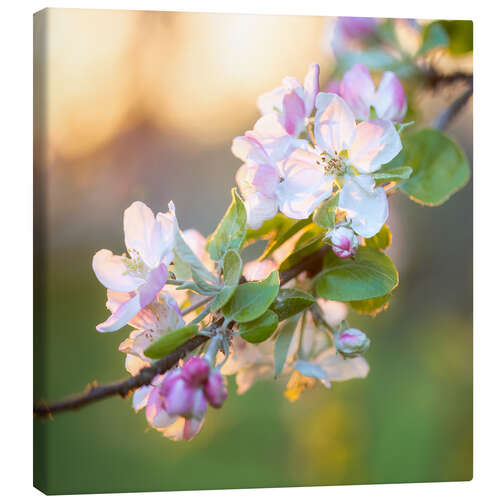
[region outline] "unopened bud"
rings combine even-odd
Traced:
[[[326,238],[330,240],[335,255],[340,258],[346,258],[354,256],[358,249],[358,238],[352,229],[344,226],[337,226],[326,234]]]
[[[355,328],[349,328],[339,333],[335,334],[335,347],[339,353],[348,358],[353,358],[358,356],[363,353],[369,348],[370,342],[369,338],[361,331]]]

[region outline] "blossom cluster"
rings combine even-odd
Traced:
[[[384,188],[377,185],[374,174],[398,155],[403,147],[395,123],[403,119],[407,106],[403,88],[395,74],[386,71],[377,89],[367,68],[358,64],[345,74],[338,93],[319,91],[319,66],[312,63],[302,85],[296,78],[285,77],[283,85],[261,96],[258,101],[258,107],[263,115],[255,124],[253,129],[233,140],[232,153],[245,163],[238,170],[236,180],[245,200],[249,226],[256,230],[265,221],[274,217],[278,211],[293,219],[307,219],[321,203],[334,195],[338,196],[338,207],[345,217],[338,221],[342,231],[333,232],[331,236],[353,240],[353,234],[368,238],[377,234],[388,218],[387,196]],[[345,257],[352,255],[357,245],[350,244],[351,252],[338,252]]]

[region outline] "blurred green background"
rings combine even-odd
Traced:
[[[258,94],[275,87],[284,75],[303,76],[311,60],[322,63],[324,84],[333,62],[321,46],[326,20],[322,18],[71,10],[45,10],[38,19],[37,69],[43,98],[36,112],[43,119],[43,132],[36,142],[34,386],[34,399],[54,400],[82,390],[90,381],[108,382],[125,377],[124,356],[116,349],[129,330],[99,335],[94,326],[106,317],[105,291],[92,274],[91,257],[101,247],[123,252],[122,211],[138,198],[156,210],[166,210],[169,199],[174,199],[181,227],[196,227],[207,236],[227,207],[239,162],[230,153],[231,138],[250,128],[258,116],[255,104]],[[443,206],[435,208],[420,207],[399,194],[392,198],[389,221],[395,241],[389,252],[400,270],[400,285],[389,308],[374,319],[351,313],[351,324],[366,331],[373,341],[367,357],[372,369],[367,379],[334,384],[331,390],[318,386],[291,404],[282,395],[286,380],[259,382],[243,396],[237,396],[231,379],[229,396],[222,410],[210,409],[202,432],[191,443],[173,443],[148,426],[143,413],[135,415],[129,400],[111,399],[34,424],[35,484],[47,493],[80,493],[469,480],[472,476],[472,182]],[[472,111],[470,105],[449,131],[472,158]],[[421,123],[428,123],[436,111],[457,94],[452,88],[443,95],[420,95]],[[465,67],[472,62],[463,58],[453,63]]]

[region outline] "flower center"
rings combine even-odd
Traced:
[[[325,175],[335,175],[339,176],[344,174],[346,170],[346,166],[345,162],[347,155],[345,151],[338,152],[334,151],[333,155],[325,151],[320,153],[320,159],[316,163],[324,169]]]
[[[130,258],[123,256],[122,259],[125,264],[127,269],[123,274],[126,275],[130,275],[134,277],[145,278],[147,275],[149,270],[136,250],[130,250],[129,252],[131,256]]]

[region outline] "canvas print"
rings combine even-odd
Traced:
[[[34,373],[34,486],[47,494],[190,490],[471,480],[472,476],[472,167],[473,26],[466,20],[286,16],[67,9],[46,9],[34,15],[34,182],[35,186]]]

